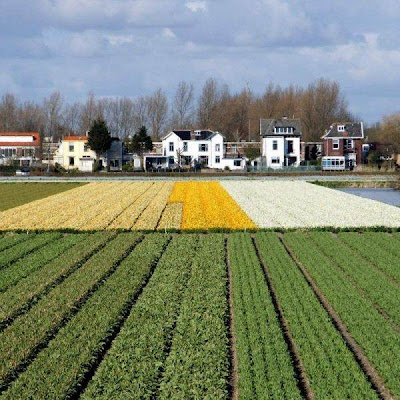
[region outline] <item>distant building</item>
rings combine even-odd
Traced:
[[[298,167],[300,164],[300,144],[302,132],[300,119],[291,119],[284,117],[281,119],[260,119],[260,133],[262,141],[261,148],[262,164],[267,167],[277,169],[285,167]]]
[[[199,165],[205,168],[222,169],[228,168],[234,170],[244,169],[245,165],[245,158],[239,154],[227,155],[224,147],[225,138],[221,133],[208,130],[174,130],[166,134],[162,139],[162,154],[149,154],[145,156],[146,164],[146,169],[169,168],[180,167],[178,168],[192,167]]]
[[[65,136],[62,140],[53,158],[55,163],[59,164],[66,169],[77,169],[84,172],[91,172],[96,158],[96,153],[90,149],[87,143],[88,139],[88,136]],[[124,143],[117,138],[112,138],[111,147],[105,154],[102,154],[99,160],[100,167],[108,168],[112,171],[120,171],[125,160],[124,153]]]
[[[17,164],[24,167],[29,166],[36,162],[40,162],[41,148],[41,138],[39,133],[35,132],[0,132],[0,165],[6,165]]]
[[[363,153],[364,131],[362,122],[354,123],[347,122],[349,123],[333,123],[322,138],[324,142],[324,155],[322,159],[322,170],[341,170],[352,169],[362,164],[363,157]]]

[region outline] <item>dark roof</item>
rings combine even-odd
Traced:
[[[191,136],[191,131],[189,130],[173,130],[173,131],[176,135],[180,137],[181,140],[190,140]]]
[[[194,139],[197,140],[207,140],[216,133],[210,130],[196,130],[194,133]]]
[[[274,133],[274,128],[277,127],[290,128],[294,128],[293,134],[287,134],[290,135],[301,135],[301,123],[300,119],[296,118],[291,119],[289,118],[284,118],[280,119],[260,119],[260,135],[264,136],[275,135],[280,135],[281,137],[282,133]]]
[[[329,138],[327,137],[336,138],[364,138],[363,127],[362,121],[357,123],[334,123],[329,129],[323,137],[324,138]],[[341,125],[344,125],[344,132],[339,132],[337,127]]]

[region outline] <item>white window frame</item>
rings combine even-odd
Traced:
[[[216,152],[220,152],[220,145],[221,144],[217,143],[215,145],[215,150]]]
[[[234,166],[239,167],[241,166],[241,160],[234,160],[233,163]]]
[[[215,156],[215,163],[218,164],[220,163],[220,156],[218,155],[219,156]]]
[[[174,142],[169,142],[169,152],[174,152]]]
[[[272,143],[272,149],[273,151],[277,151],[278,149],[278,140],[273,140]]]
[[[280,164],[280,157],[272,157],[271,160],[271,164]]]
[[[345,149],[353,149],[354,147],[354,143],[353,139],[345,139]]]
[[[183,150],[181,151],[186,152],[188,151],[188,143],[189,142],[185,141],[183,143]]]
[[[199,152],[208,152],[208,144],[202,143],[200,143],[199,146]],[[203,148],[204,145],[204,150]]]
[[[332,142],[332,149],[337,150],[340,148],[339,139],[333,139]]]
[[[69,152],[74,152],[74,144],[69,144]]]
[[[345,130],[345,126],[343,125],[338,125],[337,128],[338,132],[344,132]]]

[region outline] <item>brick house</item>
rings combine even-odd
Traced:
[[[339,170],[352,169],[362,164],[364,135],[363,122],[359,122],[357,123],[333,123],[322,138],[324,142],[324,155],[322,158],[322,169],[327,170]]]

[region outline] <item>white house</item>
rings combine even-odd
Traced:
[[[261,154],[262,158],[262,162],[264,166],[276,169],[291,166],[296,167],[300,165],[300,153],[301,129],[301,124],[300,119],[290,119],[285,117],[281,119],[260,119],[260,134],[262,137],[262,149]]]
[[[39,133],[35,132],[0,132],[0,165],[10,165],[14,163],[24,167],[29,165],[40,160],[41,146],[41,138]]]
[[[205,167],[217,169],[224,169],[227,167],[232,170],[245,168],[245,159],[239,156],[235,157],[227,157],[225,152],[224,143],[224,137],[221,133],[208,130],[174,130],[166,134],[162,139],[162,156],[166,158],[168,165],[191,166],[195,164],[199,164]]]

